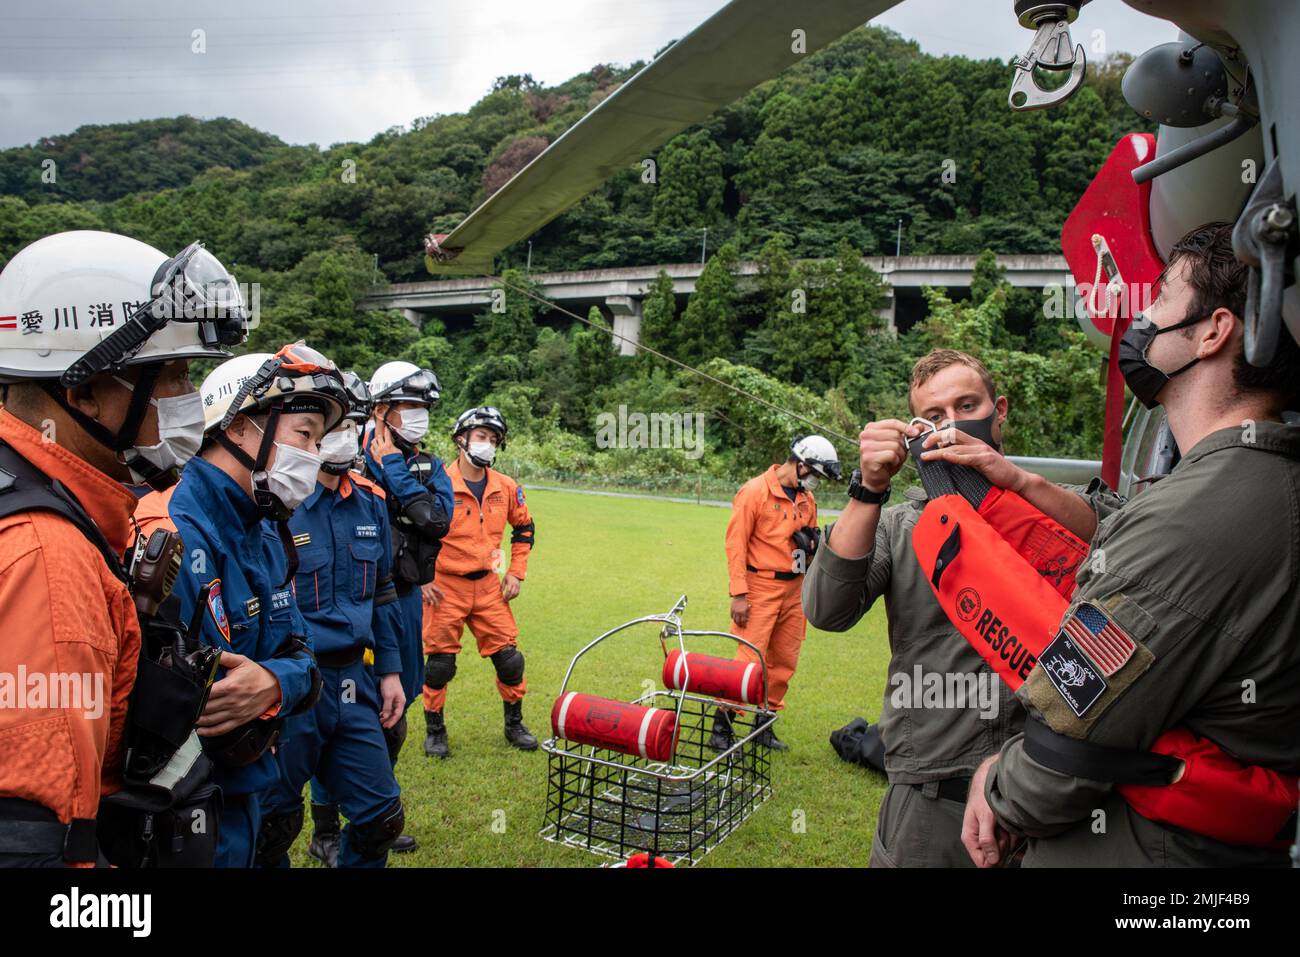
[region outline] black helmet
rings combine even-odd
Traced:
[[[465,432],[477,427],[484,427],[490,429],[498,435],[498,450],[504,450],[506,446],[507,430],[507,424],[501,412],[494,407],[485,407],[469,408],[457,418],[452,434],[453,440]]]

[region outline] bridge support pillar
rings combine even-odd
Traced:
[[[897,307],[897,295],[895,291],[892,287],[887,285],[887,300],[884,306],[880,309],[878,314],[884,321],[885,328],[893,333],[897,333],[896,315]]]
[[[636,354],[635,346],[639,341],[642,313],[642,303],[640,299],[623,295],[606,297],[605,303],[612,317],[613,332],[621,338],[614,338],[613,343],[620,355],[628,356]]]
[[[423,325],[424,315],[420,312],[416,310],[407,308],[401,310],[405,319],[418,329]]]

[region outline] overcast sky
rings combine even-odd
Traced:
[[[21,145],[83,125],[188,114],[203,117],[230,116],[293,143],[363,141],[380,131],[423,115],[464,111],[482,96],[498,75],[527,72],[545,84],[558,83],[601,62],[626,63],[649,58],[669,40],[682,36],[724,5],[723,0],[478,0],[474,2],[365,0],[225,0],[220,4],[187,0],[43,0],[38,4],[0,0],[0,147]],[[1009,0],[906,0],[876,21],[918,41],[926,52],[1005,58],[1025,51],[1031,35],[1016,24]],[[1136,53],[1177,36],[1173,25],[1135,12],[1119,0],[1093,0],[1073,28],[1077,42]]]

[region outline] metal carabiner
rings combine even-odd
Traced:
[[[1015,74],[1008,98],[1009,107],[1016,112],[1048,108],[1063,102],[1075,93],[1082,84],[1086,68],[1086,59],[1082,45],[1075,46],[1071,51],[1072,42],[1068,19],[1046,19],[1039,20],[1033,41],[1027,53],[1015,61]],[[1038,68],[1053,71],[1070,70],[1070,75],[1060,87],[1046,91],[1038,85],[1034,72]]]
[[[939,431],[938,426],[929,420],[915,415],[908,423],[909,426],[914,425],[920,425],[924,430],[922,434],[926,432],[934,432]]]

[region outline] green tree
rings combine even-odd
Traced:
[[[510,269],[502,273],[501,281],[493,290],[493,304],[476,319],[476,327],[486,352],[493,355],[526,356],[536,343],[537,331],[535,322],[539,311],[537,300],[532,297],[540,294],[539,288],[522,270]]]
[[[642,314],[639,341],[650,347],[661,351],[673,348],[677,331],[676,301],[673,289],[673,279],[662,269],[647,290],[642,302]]]
[[[707,262],[671,339],[674,357],[689,364],[696,364],[714,356],[730,356],[734,351],[737,332],[737,305],[738,295],[735,273],[737,251],[734,244],[724,244]]]
[[[660,228],[670,230],[718,226],[721,220],[722,201],[725,184],[723,152],[705,129],[691,133],[680,134],[663,147],[658,158],[657,186],[653,202],[654,223]]]
[[[779,376],[818,391],[844,386],[859,390],[866,384],[861,375],[863,355],[869,336],[884,325],[878,313],[886,296],[879,276],[863,262],[861,255],[842,240],[833,259],[800,263],[790,281],[795,285],[796,303],[803,299],[803,311],[797,311],[789,304],[770,318],[774,348],[772,371]]]

